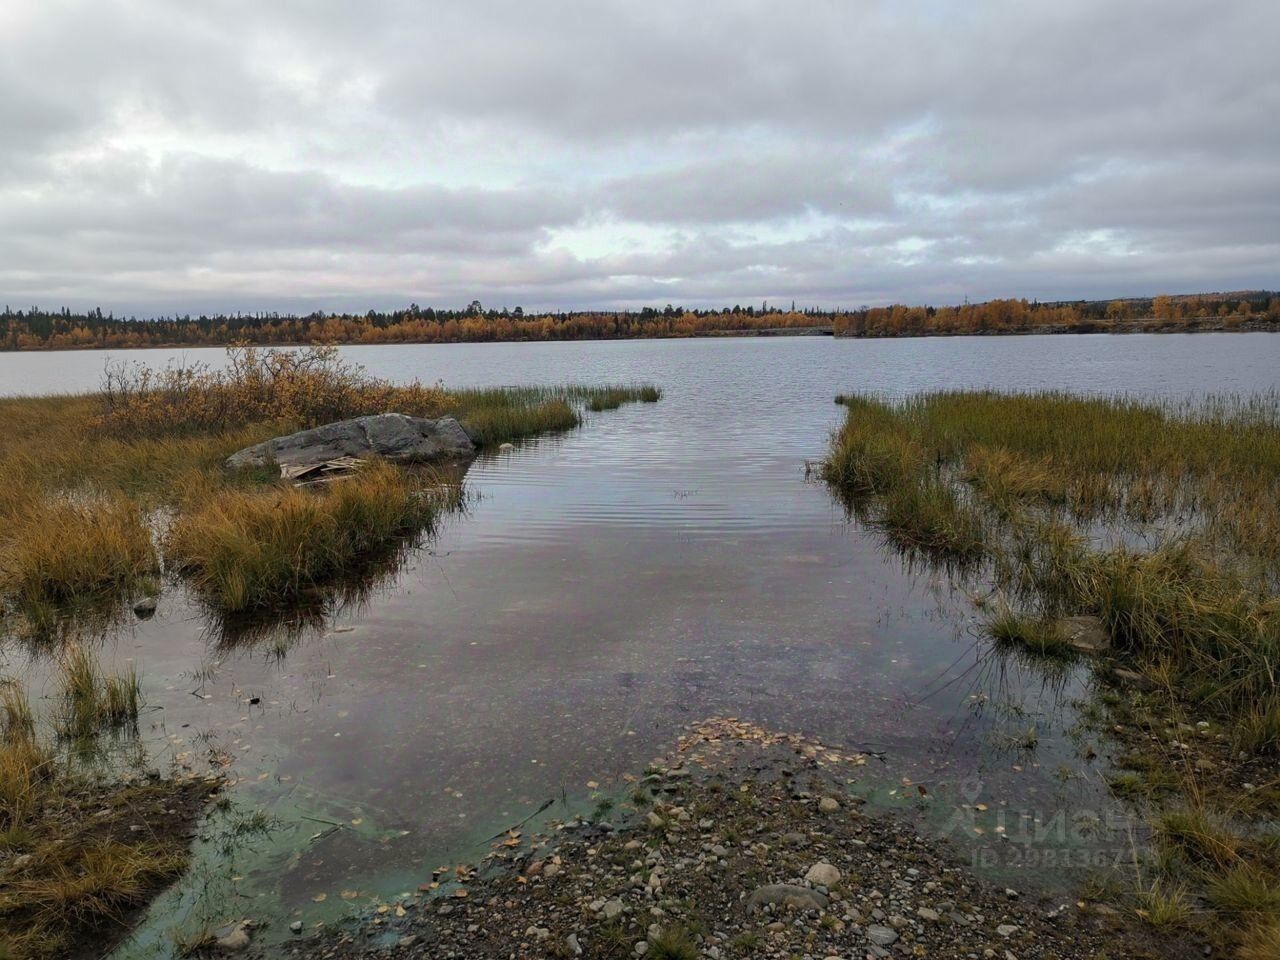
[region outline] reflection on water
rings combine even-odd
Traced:
[[[484,850],[483,840],[554,799],[548,816],[590,806],[587,784],[637,769],[669,745],[682,725],[712,715],[729,715],[879,754],[861,788],[943,830],[960,803],[984,816],[1049,822],[1058,811],[1103,811],[1099,775],[1067,732],[1086,681],[986,655],[968,600],[936,572],[909,569],[804,474],[804,462],[821,457],[841,413],[831,397],[856,389],[894,393],[959,386],[1064,387],[1171,394],[1280,386],[1280,338],[1261,334],[1151,337],[1036,337],[874,342],[815,339],[354,348],[348,352],[377,375],[462,384],[654,381],[665,390],[661,403],[590,416],[584,429],[479,460],[467,476],[471,506],[349,604],[247,630],[211,624],[198,604],[169,587],[153,620],[126,623],[105,638],[103,660],[134,661],[144,682],[143,744],[158,764],[223,766],[234,781],[191,877],[158,906],[123,956],[163,956],[173,920],[280,919],[263,938],[287,938],[288,919],[329,919],[373,898],[413,890],[439,864]],[[102,357],[0,356],[0,389],[28,392],[93,386]],[[3,669],[41,679],[42,664],[14,647]],[[992,842],[995,824],[966,825],[966,834]]]

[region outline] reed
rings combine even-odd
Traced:
[[[368,530],[385,532],[384,551],[396,551],[411,530],[427,530],[423,518],[456,501],[456,494],[422,497],[415,487],[412,504],[384,475],[349,484],[350,494],[288,495],[267,471],[224,472],[222,465],[229,454],[278,434],[352,416],[390,411],[459,418],[480,447],[575,428],[584,407],[612,409],[623,403],[657,401],[662,392],[651,384],[445,390],[439,385],[393,384],[373,378],[329,348],[294,351],[230,350],[226,369],[115,367],[108,371],[102,391],[93,395],[0,399],[0,585],[0,618],[6,631],[53,638],[90,613],[105,623],[121,609],[121,602],[153,581],[159,571],[155,532],[171,517],[177,532],[160,540],[176,552],[174,569],[192,576],[223,611],[239,611],[283,601],[351,566],[352,558],[378,549],[361,531],[335,532],[335,525],[372,522]],[[389,492],[389,519],[358,491]],[[275,523],[263,515],[277,503],[284,512]],[[318,537],[314,548],[305,544],[313,532]]]
[[[140,686],[135,670],[131,667],[125,675],[104,675],[96,658],[81,644],[71,644],[64,653],[61,662],[61,690],[62,710],[56,721],[57,731],[64,737],[79,739],[90,738],[102,730],[136,725],[140,704]]]
[[[1115,705],[1140,717],[1192,716],[1209,720],[1229,738],[1228,767],[1265,764],[1280,750],[1280,395],[1217,398],[1176,405],[1146,403],[1133,398],[969,392],[922,395],[897,404],[866,396],[840,397],[848,412],[823,465],[823,476],[859,520],[878,528],[900,550],[945,562],[962,547],[980,560],[978,574],[1027,613],[1000,610],[985,628],[995,646],[1060,662],[1075,655],[1055,626],[1058,617],[1085,614],[1100,618],[1114,658],[1146,677],[1150,692]],[[1158,928],[1198,927],[1247,958],[1280,955],[1280,842],[1258,824],[1259,811],[1274,811],[1273,783],[1241,794],[1221,774],[1206,783],[1184,756],[1162,758],[1144,738],[1145,750],[1111,781],[1115,790],[1135,803],[1151,803],[1153,861],[1128,897],[1137,915]]]
[[[12,680],[0,681],[0,714],[3,718],[1,729],[5,742],[18,743],[27,741],[34,737],[35,731],[34,715],[24,691],[20,684]]]
[[[165,540],[166,554],[176,573],[184,577],[220,612],[236,613],[294,602],[332,581],[348,575],[362,560],[389,547],[407,544],[433,528],[441,511],[458,503],[458,489],[433,475],[405,471],[377,462],[349,478],[318,489],[277,486],[252,490],[226,490],[178,517]]]

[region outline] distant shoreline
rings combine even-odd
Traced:
[[[339,341],[330,345],[342,347],[369,346],[438,346],[513,343],[564,343],[790,337],[829,337],[836,339],[886,340],[985,337],[1098,335],[1229,333],[1280,333],[1280,322],[1257,321],[1229,324],[1216,317],[1176,323],[1145,321],[1065,326],[1055,325],[1023,329],[1001,329],[962,331],[916,331],[908,333],[859,333],[835,332],[830,325],[713,331],[682,335],[595,337],[553,339],[533,338],[447,340],[404,340],[377,342]],[[130,345],[38,346],[19,348],[0,348],[0,354],[131,351],[136,350],[220,349],[236,344],[175,342]],[[300,348],[328,344],[323,340],[254,342],[248,345],[258,348]]]

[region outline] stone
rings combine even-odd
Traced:
[[[917,914],[920,918],[930,922],[939,922],[941,919],[939,912],[930,908],[922,907],[917,910]]]
[[[841,809],[841,805],[836,799],[829,797],[824,797],[819,802],[818,807],[820,812],[829,814],[837,812]]]
[[[601,912],[606,920],[612,920],[623,912],[624,906],[621,900],[613,899],[606,902],[603,906]]]
[[[1100,618],[1093,616],[1073,616],[1059,619],[1055,625],[1068,645],[1078,652],[1093,655],[1103,654],[1110,649],[1109,637]]]
[[[434,420],[411,417],[396,413],[386,413],[340,421],[265,441],[234,453],[225,461],[229,469],[278,466],[295,475],[302,469],[349,457],[377,456],[395,463],[419,463],[471,457],[477,452],[475,445],[455,418],[447,417]]]
[[[304,928],[301,920],[295,920],[290,925],[290,931],[295,934],[300,934]]]
[[[158,603],[157,598],[153,597],[144,597],[136,602],[133,607],[133,611],[138,618],[144,620],[149,619],[155,614]]]
[[[830,864],[822,861],[811,866],[804,876],[805,880],[816,885],[827,887],[833,886],[842,878],[839,870]]]
[[[250,947],[251,938],[247,923],[241,922],[223,928],[215,932],[215,946],[221,953],[238,953]]]
[[[581,956],[583,953],[583,949],[579,942],[578,938],[576,934],[571,934],[566,937],[566,943],[571,953],[575,956]]]
[[[867,939],[873,944],[880,947],[886,947],[892,944],[898,940],[899,934],[890,927],[879,925],[869,925],[866,930]]]
[[[996,933],[1002,937],[1009,937],[1016,933],[1018,929],[1017,925],[1009,924],[1002,924],[996,927]]]
[[[770,905],[788,907],[804,911],[825,909],[830,902],[828,897],[818,891],[793,884],[770,884],[761,887],[752,892],[746,900],[746,907],[749,912],[754,912]]]

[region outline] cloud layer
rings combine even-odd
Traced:
[[[121,312],[384,307],[408,302],[573,307],[785,301],[830,306],[1019,295],[1048,298],[1280,286],[1280,80],[1270,39],[1280,34],[1280,7],[1250,0],[1101,2],[860,0],[538,3],[504,0],[216,1],[195,6],[158,0],[9,0],[0,13],[0,297],[14,306],[99,305]]]

